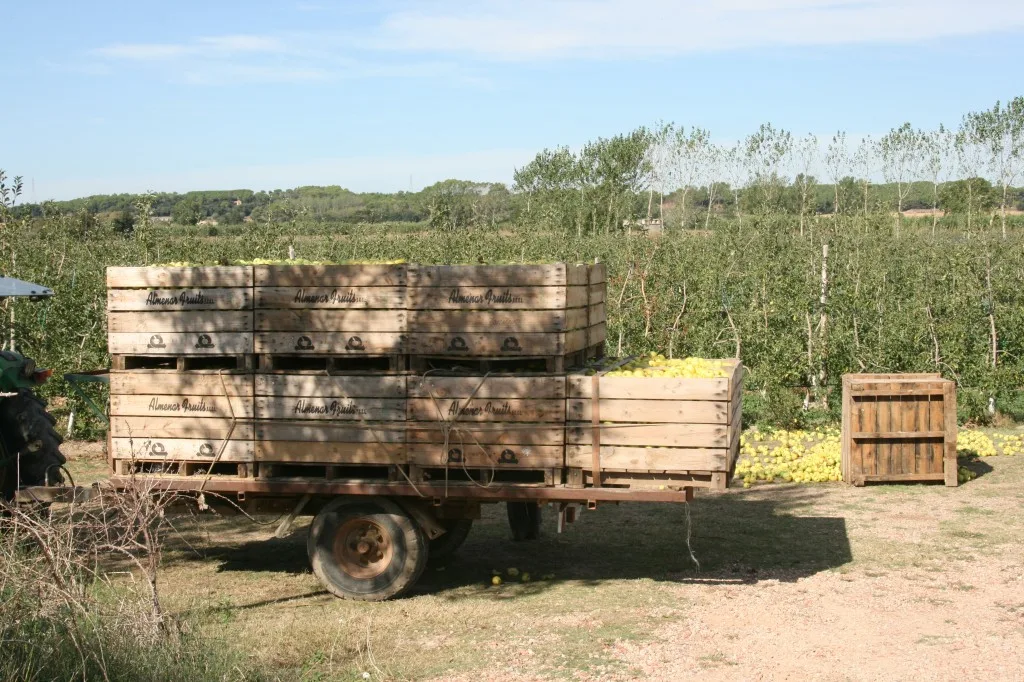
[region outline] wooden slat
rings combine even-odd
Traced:
[[[955,406],[956,402],[956,385],[952,381],[947,385],[943,403],[945,411],[944,418],[945,430],[947,435],[944,444],[944,478],[946,486],[953,487],[958,486],[958,469],[956,445],[957,437],[957,418]]]
[[[605,445],[668,447],[703,447],[728,449],[728,430],[726,426],[701,424],[658,424],[656,425],[603,425],[601,431],[601,443]],[[567,444],[590,445],[592,441],[591,428],[567,427]]]
[[[113,312],[108,314],[108,331],[112,333],[142,333],[191,332],[242,332],[253,331],[253,313],[249,311],[234,311],[212,310],[207,311]]]
[[[860,476],[861,480],[869,482],[902,481],[939,481],[944,480],[944,475],[941,473],[891,473],[877,475],[865,474]]]
[[[604,445],[601,449],[601,469],[637,470],[642,471],[688,471],[692,470],[711,471],[727,471],[729,454],[726,448],[680,448],[636,447]],[[591,450],[589,445],[568,444],[566,448],[566,467],[590,467]]]
[[[408,419],[414,421],[442,420],[456,422],[565,422],[565,401],[558,400],[507,399],[503,398],[463,400],[459,399],[442,399],[414,398],[408,400]]]
[[[567,284],[565,264],[549,264],[545,265],[415,265],[409,267],[409,287],[504,287],[559,286],[563,287]],[[582,281],[575,284],[586,284],[585,275]]]
[[[253,396],[253,377],[249,375],[209,373],[187,373],[171,371],[142,373],[129,371],[112,371],[109,376],[111,395],[136,395],[143,394],[166,395]]]
[[[254,278],[256,287],[303,287],[311,285],[321,287],[405,287],[407,280],[407,266],[402,264],[391,265],[379,264],[344,264],[340,265],[254,265]]]
[[[151,461],[224,462],[252,462],[254,457],[254,447],[252,440],[229,440],[218,460],[216,456],[224,442],[216,439],[175,439],[153,438],[145,439],[111,438],[114,459],[135,459]]]
[[[449,429],[445,438],[447,425],[437,422],[411,422],[407,422],[406,440],[410,443],[460,443],[466,446],[473,444],[531,446],[563,446],[565,442],[565,429],[560,424],[556,426],[540,424],[525,428],[520,424],[492,423],[455,424]]]
[[[432,375],[423,377],[409,377],[408,382],[408,396],[415,398],[467,398],[471,396],[479,399],[502,398],[559,399],[565,398],[565,378],[557,376],[517,377],[493,376],[448,377]]]
[[[420,355],[457,356],[522,357],[555,356],[570,352],[565,343],[565,335],[561,333],[530,333],[508,332],[482,333],[474,332],[434,333],[416,332],[409,335],[412,352]]]
[[[443,445],[413,444],[407,447],[409,462],[423,466],[444,466],[447,462],[449,469],[460,469],[464,466],[471,468],[524,469],[563,467],[563,448],[555,446],[481,445],[465,443],[467,444],[450,444],[447,451]]]
[[[373,443],[378,441],[389,443],[405,443],[405,426],[403,422],[391,423],[340,422],[336,423],[289,421],[260,421],[255,423],[255,440],[260,441],[329,442],[356,443]]]
[[[600,403],[600,416],[603,421],[622,422],[674,423],[728,424],[730,403],[719,401],[681,400],[677,401],[665,400],[623,400],[601,398]],[[571,421],[590,421],[592,412],[593,401],[588,399],[569,399],[567,403],[567,419]]]
[[[253,334],[249,332],[196,332],[190,333],[161,332],[157,333],[108,333],[108,349],[111,354],[128,355],[222,355],[253,353]]]
[[[251,310],[253,301],[250,288],[181,288],[179,289],[108,289],[107,294],[107,311],[177,311],[200,310]]]
[[[251,287],[253,283],[253,270],[251,266],[206,266],[202,267],[108,267],[106,272],[107,288],[171,288],[194,287],[229,288],[234,287]]]
[[[885,432],[857,432],[852,434],[852,437],[857,440],[864,439],[913,439],[918,438],[922,439],[943,438],[945,432],[941,431],[923,431],[919,432],[909,431],[887,431]],[[902,414],[897,410],[893,410],[896,416]],[[888,404],[893,407],[893,402]]]
[[[257,440],[255,444],[255,460],[261,462],[344,464],[360,464],[375,465],[400,464],[406,462],[406,447],[404,443],[348,442],[261,441]]]
[[[358,397],[405,398],[407,377],[395,375],[334,375],[330,376],[297,374],[256,374],[255,379],[255,394],[261,396],[339,396],[351,398]]]
[[[344,355],[348,354],[363,355],[406,353],[406,335],[397,332],[385,333],[352,330],[347,332],[255,332],[254,337],[254,348],[256,353],[275,354],[321,354]]]
[[[585,286],[570,286],[566,288],[565,301],[564,308],[575,308],[595,305],[605,303],[607,297],[606,284],[603,282]]]
[[[196,419],[169,417],[112,416],[110,420],[110,433],[117,438],[130,438],[138,440],[149,439],[210,439],[221,440],[230,434],[233,440],[251,440],[254,436],[254,428],[251,421],[236,420],[233,430],[231,420],[211,418],[205,419]]]
[[[433,310],[422,310],[409,313],[408,327],[411,332],[439,332],[443,333],[484,332],[499,329],[504,330],[506,334],[562,332],[570,329],[579,328],[569,326],[567,311],[531,311],[527,310],[491,311],[476,310],[468,311]],[[579,322],[575,318],[573,323]]]
[[[481,312],[485,311],[518,310],[558,310],[567,308],[568,296],[566,286],[495,286],[469,284],[464,286],[415,286],[408,289],[408,307],[412,310],[456,310]],[[584,302],[576,305],[586,305],[586,287],[572,287],[571,290],[582,289],[582,292],[573,291],[574,299],[578,299],[582,293]]]
[[[255,325],[257,330],[280,332],[293,331],[297,332],[318,331],[361,333],[373,332],[404,332],[406,328],[406,312],[402,310],[345,310],[323,309],[296,309],[266,310],[256,309],[255,314]]]
[[[396,399],[361,397],[356,398],[338,397],[284,397],[280,396],[262,397],[255,398],[255,415],[257,419],[326,420],[399,420],[405,418],[407,401],[403,398]]]
[[[141,394],[137,395],[110,395],[110,415],[115,416],[159,416],[195,419],[210,418],[252,418],[254,406],[251,398],[243,397],[199,396],[188,396],[150,395]]]
[[[303,286],[291,287],[259,287],[255,288],[256,308],[263,309],[404,309],[406,305],[406,288],[399,286],[318,286],[318,280],[311,280]]]
[[[649,400],[664,400],[725,401],[729,399],[730,387],[729,378],[713,379],[683,379],[667,377],[647,377],[601,376],[601,398],[632,400],[638,399]],[[592,393],[590,376],[570,375],[567,379],[567,393],[569,398],[590,398]]]

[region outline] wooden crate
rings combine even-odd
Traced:
[[[922,481],[943,481],[948,487],[958,484],[956,447],[957,431],[956,388],[954,382],[944,379],[938,374],[851,374],[843,376],[842,439],[842,469],[844,481],[857,485],[873,482]]]
[[[431,376],[410,377],[408,382],[407,433],[409,462],[420,467],[447,467],[494,470],[560,470],[564,463],[565,376]]]
[[[255,375],[255,413],[256,417],[255,450],[256,461],[262,462],[343,465],[365,464],[378,465],[401,464],[405,462],[404,420],[406,416],[406,376],[389,374],[326,375],[272,373]]]
[[[113,371],[110,375],[110,444],[112,461],[126,461],[204,464],[219,463],[247,463],[253,461],[253,375],[204,372],[186,373],[169,371]]]
[[[605,296],[605,265],[570,265],[562,263],[547,265],[464,266],[410,266],[408,301],[409,314],[408,327],[412,353],[423,356],[493,357],[537,357],[566,355],[604,343],[606,335]]]
[[[725,488],[738,455],[742,416],[742,365],[733,360],[728,378],[710,379],[569,375],[567,382],[567,418],[566,467],[581,470],[574,474],[578,485],[593,485],[596,451],[598,455],[601,483],[607,485],[657,484],[686,481],[691,485]]]
[[[248,266],[221,267],[107,267],[108,347],[111,354],[117,356],[231,356],[253,353],[253,270]]]
[[[289,266],[267,265],[254,267],[255,295],[255,353],[271,355],[377,355],[401,354],[406,352],[406,301],[407,265],[303,265]]]

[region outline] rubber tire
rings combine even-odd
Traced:
[[[67,461],[58,448],[63,440],[54,428],[56,419],[46,411],[46,402],[27,389],[19,389],[18,395],[0,400],[0,435],[3,439],[4,449],[11,459],[5,464],[8,469],[7,488],[11,487],[12,472],[20,471],[20,487],[64,483],[60,469]]]
[[[443,562],[451,558],[467,538],[473,524],[473,519],[438,519],[439,523],[446,528],[446,532],[437,538],[429,540],[429,563],[435,563]]]
[[[539,539],[542,519],[541,507],[533,502],[510,502],[506,503],[507,514],[513,541],[527,541]]]
[[[310,527],[307,548],[314,573],[331,593],[343,599],[367,601],[381,601],[400,596],[415,584],[426,567],[428,555],[428,545],[424,531],[395,503],[383,497],[339,497],[325,505],[314,519]],[[370,578],[356,578],[346,573],[334,563],[332,547],[336,530],[348,520],[367,516],[387,533],[393,548],[392,561],[382,574]]]

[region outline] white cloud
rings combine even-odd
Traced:
[[[421,188],[445,179],[453,178],[510,183],[514,169],[530,161],[536,150],[512,149],[493,149],[484,151],[437,155],[373,156],[330,158],[301,163],[213,167],[185,172],[143,175],[79,177],[36,182],[39,199],[65,199],[104,193],[159,191],[178,191],[249,188],[254,189],[281,189],[307,185],[339,185],[355,191],[388,192]]]
[[[277,37],[251,35],[224,35],[218,36],[201,37],[192,42],[174,43],[128,43],[115,44],[92,50],[93,55],[118,60],[141,61],[166,61],[184,57],[229,57],[240,54],[279,53],[285,51],[284,43]]]
[[[898,43],[1024,28],[1024,3],[1017,0],[722,0],[713,3],[699,0],[609,0],[552,2],[548,0],[520,0],[516,2],[486,2],[469,5],[454,1],[397,11],[385,17],[378,32],[368,40],[377,49],[462,53],[497,59],[521,59],[638,57],[767,46],[871,43],[876,42]]]

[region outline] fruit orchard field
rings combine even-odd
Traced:
[[[1015,418],[1024,414],[1024,237],[1015,229],[1004,239],[997,232],[932,231],[930,223],[905,224],[897,237],[889,216],[834,219],[826,215],[812,219],[801,237],[790,219],[778,218],[723,220],[712,230],[651,237],[640,235],[576,236],[520,229],[512,235],[496,231],[394,233],[386,226],[330,227],[295,224],[248,224],[241,235],[204,238],[196,228],[145,227],[127,239],[101,229],[83,237],[74,219],[59,217],[8,224],[7,242],[16,246],[0,255],[2,270],[53,287],[58,296],[43,303],[13,302],[16,345],[58,372],[109,366],[105,348],[105,266],[286,257],[290,245],[298,258],[314,261],[374,260],[437,263],[588,261],[598,258],[608,264],[609,355],[661,352],[678,357],[732,357],[738,354],[747,368],[743,413],[747,422],[791,428],[835,421],[843,372],[937,371],[958,382],[961,420],[986,421],[990,398],[996,409]],[[55,380],[48,389],[51,395],[68,395],[67,387]],[[3,339],[10,335],[10,311],[0,324]],[[823,245],[830,247],[823,264]]]

